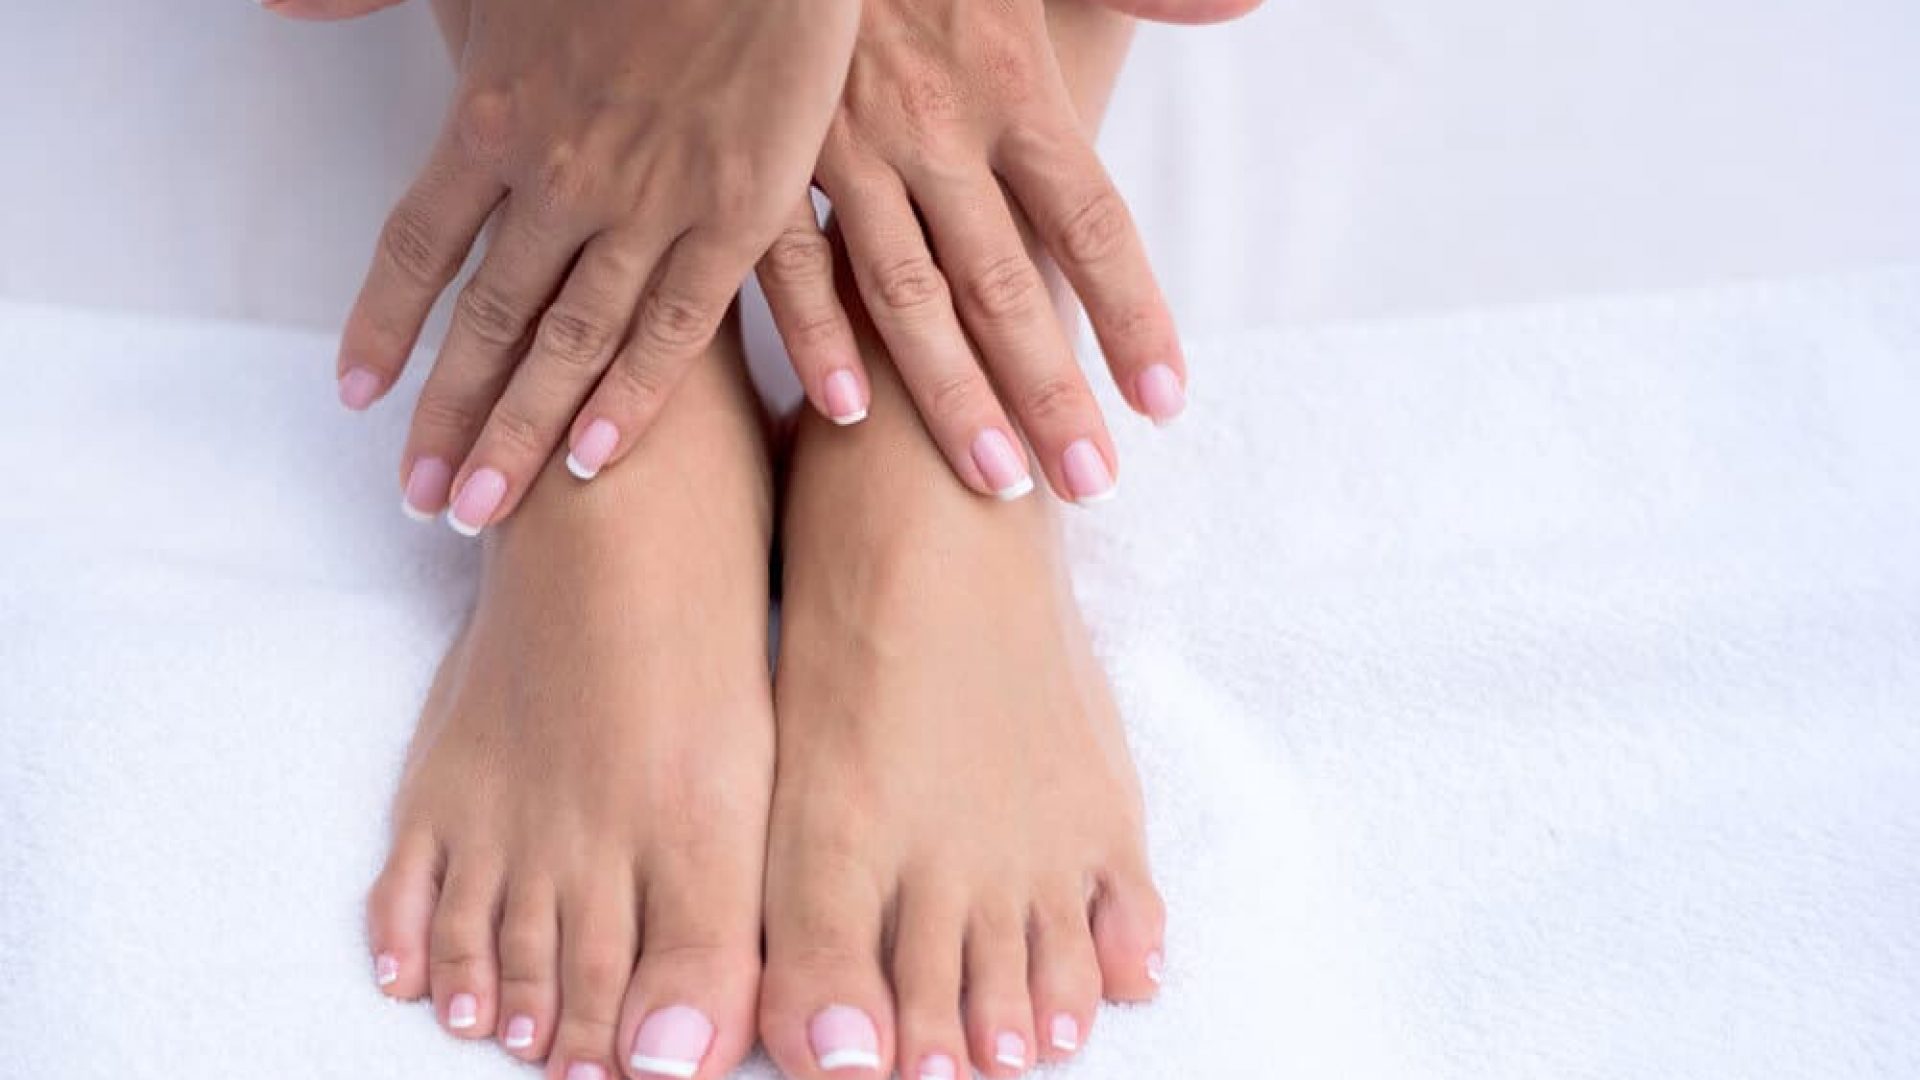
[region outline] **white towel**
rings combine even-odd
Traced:
[[[1083,596],[1129,723],[1149,792],[1153,851],[1172,911],[1166,993],[1153,1007],[1104,1011],[1072,1078],[1920,1076],[1920,274],[1920,267],[1857,276],[1195,343],[1192,414],[1165,434],[1122,420],[1122,499],[1072,519]],[[359,924],[360,892],[381,857],[384,808],[415,709],[472,590],[473,547],[400,516],[394,466],[404,409],[354,418],[332,404],[330,340],[312,334],[0,305],[0,458],[8,462],[0,528],[0,1077],[529,1077],[495,1050],[446,1039],[423,1008],[385,1003],[372,987]]]

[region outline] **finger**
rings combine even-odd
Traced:
[[[562,440],[581,405],[612,360],[623,340],[658,253],[642,237],[611,232],[598,235],[584,248],[556,298],[539,318],[526,358],[510,366],[509,379],[462,468],[454,490],[485,469],[504,479],[504,494],[486,521],[495,525],[511,514]],[[584,435],[579,452],[568,457],[568,467],[581,479],[589,479],[605,461],[593,447],[613,443],[599,431]]]
[[[570,441],[570,468],[590,475],[625,456],[654,421],[685,371],[710,343],[751,265],[751,255],[740,257],[728,246],[690,230],[673,243],[641,300],[624,343],[574,422]]]
[[[872,396],[850,323],[835,287],[832,246],[819,226],[810,197],[803,197],[795,206],[787,225],[757,265],[757,275],[790,359],[812,405],[835,424],[848,425],[865,419]]]
[[[1085,308],[1117,385],[1135,409],[1162,425],[1176,418],[1185,406],[1186,369],[1174,324],[1128,209],[1086,138],[1077,129],[1063,128],[1001,149],[996,165]]]
[[[433,157],[389,215],[381,229],[370,268],[345,324],[337,366],[341,400],[349,409],[363,410],[389,390],[408,360],[432,306],[464,262],[480,230],[505,190],[489,173],[465,163],[449,139],[443,138]]]
[[[1057,318],[1042,277],[1022,239],[998,181],[983,168],[973,175],[953,172],[910,179],[941,263],[952,283],[960,312],[1004,402],[1011,406],[1055,493],[1082,505],[1106,500],[1115,493],[1115,453],[1100,411]]]
[[[537,222],[511,199],[502,213],[501,225],[478,270],[459,294],[447,336],[415,408],[403,462],[408,507],[431,514],[447,493],[429,491],[423,477],[466,459],[522,356],[535,318],[548,303],[578,249],[578,239]],[[507,494],[502,473],[468,469],[453,478],[448,524],[464,535],[474,535],[488,524]],[[496,435],[529,451],[556,446],[562,429],[544,432],[536,427],[499,425]]]
[[[926,426],[957,476],[973,490],[1005,500],[1022,497],[1033,488],[1027,457],[957,320],[946,280],[934,262],[920,225],[897,178],[885,177],[838,183],[829,189],[860,296]]]

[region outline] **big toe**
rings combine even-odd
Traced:
[[[741,881],[717,881],[694,865],[660,875],[649,888],[639,962],[627,994],[621,1038],[627,1075],[637,1080],[721,1078],[741,1062],[752,1047],[760,966],[757,874],[733,875]]]
[[[760,1007],[760,1032],[770,1055],[787,1076],[800,1080],[885,1075],[893,1058],[891,1000],[880,962],[881,908],[871,884],[846,876],[811,875],[787,888],[777,879],[769,892],[766,924],[767,956]]]

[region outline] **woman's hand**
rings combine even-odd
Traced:
[[[1115,455],[1102,416],[1051,308],[1049,291],[1020,230],[1027,221],[1083,302],[1118,385],[1134,408],[1158,421],[1171,420],[1184,405],[1185,370],[1174,327],[1128,212],[1083,131],[1051,48],[1044,0],[865,0],[850,75],[814,176],[834,206],[859,293],[933,435],[961,479],[976,490],[1012,499],[1031,489],[1026,454],[1002,407],[1003,397],[1038,454],[1053,490],[1083,504],[1113,494]],[[821,411],[844,422],[863,414],[865,381],[844,315],[833,296],[830,248],[803,207],[759,266],[761,281],[808,396]]]
[[[858,0],[542,0],[472,0],[465,32],[456,102],[431,160],[390,215],[344,334],[339,370],[342,401],[362,409],[388,390],[408,358],[431,306],[457,273],[489,218],[496,228],[483,261],[458,298],[448,336],[418,402],[402,468],[408,508],[421,515],[451,502],[450,523],[469,535],[508,515],[571,427],[569,467],[585,478],[621,456],[647,427],[681,374],[712,336],[744,278],[779,234],[808,179],[843,83],[858,24]]]

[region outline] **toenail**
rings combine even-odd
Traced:
[[[517,1015],[510,1019],[506,1027],[503,1039],[503,1046],[511,1050],[527,1049],[533,1045],[535,1030],[535,1022],[530,1016]]]
[[[387,987],[398,981],[400,974],[400,966],[396,957],[383,953],[376,956],[374,962],[374,971],[377,985],[381,987]]]
[[[1018,1069],[1024,1068],[1026,1061],[1026,1042],[1020,1035],[1010,1032],[1002,1032],[996,1037],[994,1050],[996,1063],[1002,1066]]]
[[[504,474],[491,467],[483,467],[470,475],[462,485],[446,515],[449,525],[462,536],[473,537],[488,525],[505,497],[508,484]]]
[[[1066,1014],[1058,1014],[1050,1021],[1049,1040],[1054,1049],[1070,1053],[1078,1049],[1079,1037],[1079,1027],[1075,1018]]]
[[[583,481],[593,479],[609,460],[619,443],[619,431],[615,425],[604,419],[597,419],[589,424],[572,446],[566,459],[566,466],[572,475]]]
[[[932,1054],[923,1059],[918,1071],[918,1080],[954,1080],[957,1076],[957,1067],[953,1058],[943,1054]]]
[[[674,1005],[651,1012],[644,1020],[635,1036],[630,1063],[634,1071],[642,1074],[685,1079],[695,1076],[713,1039],[714,1029],[712,1022],[700,1011],[684,1005]]]
[[[446,502],[453,471],[447,462],[439,458],[425,458],[413,463],[404,488],[402,510],[410,519],[420,522],[432,521]]]
[[[1162,982],[1164,958],[1160,950],[1154,950],[1147,955],[1145,962],[1145,972],[1148,979],[1153,983],[1157,985]]]
[[[1062,458],[1062,468],[1071,497],[1075,503],[1084,506],[1108,501],[1118,493],[1106,460],[1097,446],[1089,439],[1080,439],[1069,445]]]
[[[564,1080],[607,1080],[607,1073],[601,1066],[592,1063],[576,1062],[570,1066],[564,1075]]]
[[[813,1017],[808,1026],[809,1040],[819,1068],[823,1071],[846,1069],[861,1069],[877,1071],[880,1067],[878,1034],[873,1022],[862,1010],[846,1005],[832,1005],[823,1009]]]
[[[448,1004],[447,1026],[456,1030],[463,1030],[473,1027],[478,1021],[478,1002],[474,995],[465,993],[453,995]]]

